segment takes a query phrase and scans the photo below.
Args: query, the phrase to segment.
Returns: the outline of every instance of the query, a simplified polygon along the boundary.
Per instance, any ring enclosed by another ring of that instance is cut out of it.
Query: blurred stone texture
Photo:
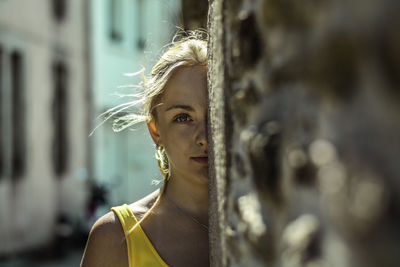
[[[400,119],[400,15],[400,2],[396,0],[313,1],[277,0],[210,0],[209,23],[210,36],[209,75],[211,158],[212,163],[210,176],[211,258],[213,266],[314,266],[353,267],[400,266]]]

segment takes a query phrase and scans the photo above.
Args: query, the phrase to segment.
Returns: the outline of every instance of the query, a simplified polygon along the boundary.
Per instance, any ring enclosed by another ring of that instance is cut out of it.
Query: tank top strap
[[[145,233],[142,229],[136,218],[131,210],[128,205],[124,204],[123,205],[111,208],[111,210],[115,212],[121,224],[124,231],[127,247],[130,267],[139,267],[143,266],[156,267],[169,267],[162,259],[157,252],[153,246]]]
[[[110,209],[115,212],[123,228],[126,237],[127,231],[127,230],[132,229],[137,223],[137,221],[131,210],[127,204],[122,204],[124,205],[113,207]]]

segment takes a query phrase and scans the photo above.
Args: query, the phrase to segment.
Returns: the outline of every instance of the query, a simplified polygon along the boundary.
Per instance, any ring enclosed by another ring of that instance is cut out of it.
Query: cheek
[[[193,134],[190,128],[191,127],[186,127],[178,128],[178,127],[168,132],[170,133],[167,135],[169,136],[165,136],[165,145],[167,153],[170,157],[177,157],[184,156],[185,153],[190,152],[192,145],[192,138]]]
[[[190,140],[194,133],[193,132],[193,127],[188,126],[184,125],[171,125],[167,130],[167,134],[168,142],[169,140],[172,144],[175,141],[180,141],[179,143],[183,142],[187,142]]]

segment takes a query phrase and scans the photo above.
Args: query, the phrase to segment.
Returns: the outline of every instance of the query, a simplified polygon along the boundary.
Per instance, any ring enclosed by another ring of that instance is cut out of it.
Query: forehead
[[[199,106],[206,106],[207,83],[206,72],[206,66],[194,66],[192,67],[183,67],[179,69],[175,72],[167,83],[166,87],[161,100],[162,106],[166,107],[171,104],[177,104],[175,103],[190,105],[194,107]]]

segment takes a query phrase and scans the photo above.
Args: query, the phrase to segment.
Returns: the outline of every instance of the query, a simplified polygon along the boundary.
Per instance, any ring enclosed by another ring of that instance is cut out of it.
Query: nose
[[[207,151],[208,149],[208,144],[207,137],[208,133],[207,124],[207,120],[204,120],[203,123],[200,123],[199,126],[197,137],[196,144],[202,148]]]

